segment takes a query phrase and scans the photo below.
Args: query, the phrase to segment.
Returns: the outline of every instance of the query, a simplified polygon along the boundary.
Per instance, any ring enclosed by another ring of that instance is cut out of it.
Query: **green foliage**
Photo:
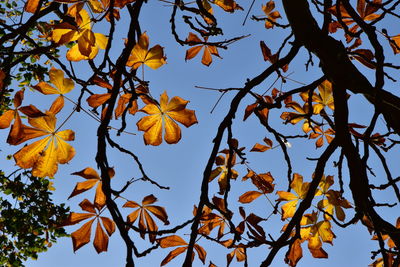
[[[0,172],[0,191],[4,193],[0,197],[0,266],[23,266],[23,262],[29,258],[37,259],[38,253],[46,251],[59,237],[67,236],[63,227],[57,227],[64,219],[69,210],[64,204],[57,205],[53,202],[51,197],[52,184],[48,179],[33,177],[27,171],[6,176]]]

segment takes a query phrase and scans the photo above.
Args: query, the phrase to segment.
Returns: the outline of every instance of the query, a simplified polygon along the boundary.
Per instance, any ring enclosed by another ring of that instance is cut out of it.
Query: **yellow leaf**
[[[19,142],[42,136],[48,135],[47,137],[24,147],[14,154],[15,163],[22,168],[32,168],[32,175],[39,177],[47,177],[45,176],[53,177],[57,171],[58,167],[58,164],[64,164],[70,161],[75,156],[75,151],[73,147],[64,141],[70,141],[74,140],[74,132],[70,130],[67,130],[59,132],[55,132],[56,128],[56,117],[50,113],[46,116],[35,118],[29,118],[29,123],[36,128],[25,126],[23,129],[24,137]]]
[[[151,145],[156,146],[162,143],[162,135],[163,127],[165,130],[165,134],[164,138],[167,143],[174,144],[178,142],[181,138],[181,130],[175,121],[179,122],[187,127],[189,127],[197,122],[194,110],[185,109],[188,102],[179,97],[174,97],[168,102],[168,96],[166,92],[161,95],[160,102],[160,106],[153,103],[149,103],[143,108],[140,111],[150,115],[144,117],[137,122],[138,130],[144,131],[144,141],[146,145]]]
[[[145,31],[139,38],[138,42],[137,42],[132,51],[127,63],[127,66],[137,69],[139,67],[144,64],[153,69],[157,69],[166,63],[166,58],[164,55],[163,49],[161,46],[157,45],[149,49],[148,50],[149,44],[149,38]]]

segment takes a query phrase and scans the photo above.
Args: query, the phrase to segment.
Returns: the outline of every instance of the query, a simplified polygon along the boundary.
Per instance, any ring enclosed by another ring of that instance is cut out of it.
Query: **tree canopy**
[[[400,95],[397,90],[400,65],[396,64],[400,52],[399,1],[363,0],[311,0],[251,2],[228,0],[165,1],[121,0],[0,0],[0,128],[4,134],[4,152],[0,176],[0,246],[0,263],[6,266],[21,266],[29,257],[35,258],[71,229],[72,248],[74,252],[91,242],[97,253],[107,252],[110,240],[117,239],[126,251],[124,265],[129,266],[140,265],[143,258],[156,258],[157,264],[191,266],[201,263],[210,267],[237,264],[248,266],[268,266],[283,262],[290,266],[301,265],[303,253],[315,258],[329,258],[328,244],[334,246],[337,231],[344,233],[356,227],[365,229],[365,235],[376,242],[367,262],[375,266],[400,266],[399,170],[397,164],[400,127]],[[73,185],[61,201],[52,199],[60,190],[60,181],[69,175]],[[62,202],[70,200],[80,204],[69,211]],[[167,205],[162,202],[169,194],[179,194]],[[196,88],[180,88],[186,80],[191,80]],[[211,94],[198,98],[188,90]],[[184,183],[174,180],[175,174],[190,181]],[[197,199],[192,203],[184,198],[189,194]],[[159,88],[169,83],[178,89]],[[187,67],[177,68],[180,61]]]

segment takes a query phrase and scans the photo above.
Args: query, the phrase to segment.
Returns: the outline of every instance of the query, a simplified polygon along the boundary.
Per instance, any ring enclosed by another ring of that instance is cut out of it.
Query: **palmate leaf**
[[[291,193],[292,192],[281,191],[277,191],[277,193],[279,197],[278,201],[289,201],[283,205],[281,206],[282,214],[281,219],[283,220],[287,218],[292,218],[295,213],[297,206],[299,200],[304,199],[308,191],[309,185],[308,181],[303,183],[303,178],[300,174],[294,173],[292,182],[290,186],[295,192],[295,194]]]
[[[204,46],[204,50],[201,62],[202,62],[203,65],[208,66],[212,63],[212,55],[216,56],[221,58],[218,53],[217,47],[212,45],[202,44],[189,48],[186,52],[185,60],[189,60],[197,56],[197,55],[202,49]],[[191,46],[198,44],[198,43],[202,43],[201,39],[195,34],[190,32],[189,35],[186,40]],[[207,42],[208,38],[209,37],[205,37],[204,42]]]
[[[158,239],[157,240],[157,241],[160,245],[160,247],[165,248],[179,246],[181,246],[169,252],[169,253],[163,260],[159,266],[163,266],[170,262],[173,259],[187,250],[189,244],[180,237],[176,235],[172,235],[170,236],[165,237]],[[205,264],[206,256],[207,254],[203,247],[197,244],[194,244],[194,248],[200,260]],[[192,262],[194,259],[194,254],[196,253],[192,253]]]
[[[150,214],[152,214],[162,221],[165,225],[169,224],[168,216],[164,207],[154,205],[150,205],[157,201],[157,198],[152,194],[143,198],[141,205],[134,201],[128,201],[122,206],[124,207],[135,208],[136,210],[129,214],[126,221],[130,224],[134,224],[139,217],[139,229],[141,230],[140,234],[143,239],[145,236],[145,231],[157,231],[158,227],[154,220]],[[154,243],[156,235],[154,234],[149,234],[149,240]]]
[[[274,11],[275,7],[275,5],[274,1],[270,0],[272,1],[267,2],[265,6],[263,5],[262,4],[262,9],[267,17],[267,20],[265,20],[265,28],[269,29],[274,27],[274,22],[279,18],[281,18],[280,14],[278,11]]]
[[[86,181],[77,183],[73,191],[68,198],[69,199],[88,190],[92,188],[97,184],[95,196],[94,201],[94,205],[100,210],[105,206],[106,202],[106,197],[102,189],[102,184],[101,179],[97,172],[92,168],[89,167],[77,172],[72,173],[72,175],[77,175],[82,177],[86,179]],[[110,178],[114,177],[115,173],[113,168],[109,168],[108,173]]]
[[[51,40],[58,45],[63,45],[75,41],[77,42],[67,51],[66,58],[71,61],[75,61],[86,60],[95,58],[98,53],[99,49],[106,49],[108,38],[99,33],[93,33],[91,29],[91,20],[87,10],[82,9],[83,5],[74,5],[72,9],[71,6],[67,14],[75,18],[77,26],[69,24],[67,21],[54,26],[51,36]]]
[[[168,144],[173,144],[178,143],[181,138],[181,130],[176,121],[187,127],[189,127],[198,122],[194,111],[186,108],[186,106],[189,102],[177,96],[173,97],[170,101],[166,92],[161,95],[159,105],[149,101],[145,107],[139,110],[140,111],[150,115],[144,117],[137,122],[138,130],[145,132],[143,136],[145,145],[159,146],[162,142],[163,131],[165,132],[164,139]]]
[[[23,136],[22,127],[23,126],[19,112],[21,112],[25,115],[32,118],[37,117],[45,116],[45,114],[38,109],[33,105],[25,106],[21,107],[22,102],[24,98],[24,91],[20,90],[14,95],[13,104],[15,109],[10,109],[4,112],[0,117],[0,129],[4,129],[9,128],[11,124],[14,119],[14,123],[11,128],[8,135],[7,142],[11,145],[16,145],[21,140]]]
[[[28,121],[31,127],[22,124],[22,134],[20,139],[16,144],[20,144],[28,140],[39,137],[45,137],[42,139],[34,142],[24,147],[14,154],[14,158],[17,165],[25,169],[32,168],[32,175],[39,177],[54,176],[58,169],[58,164],[64,164],[69,162],[75,155],[75,149],[65,141],[73,141],[75,137],[75,133],[71,130],[56,131],[56,118],[52,110],[59,111],[64,104],[59,102],[60,98],[57,98],[50,109],[45,116],[34,118],[29,118]]]
[[[95,220],[97,221],[96,227],[95,236],[93,243],[95,250],[99,253],[107,251],[109,238],[115,231],[115,225],[114,221],[106,217],[100,216],[100,209],[93,204],[89,200],[85,199],[79,204],[83,210],[89,213],[76,213],[72,212],[66,221],[62,226],[72,225],[76,224],[82,221],[87,219],[92,218],[92,219],[83,224],[80,228],[72,233],[71,236],[72,239],[74,252],[91,241],[91,234],[92,226]],[[105,232],[103,229],[104,226]]]
[[[144,64],[153,69],[157,69],[166,63],[166,58],[164,55],[163,49],[159,44],[149,49],[149,38],[145,31],[140,37],[138,41],[134,47],[128,60],[126,65],[135,69],[139,68],[143,64]]]
[[[74,83],[73,80],[68,78],[64,78],[64,72],[61,70],[57,69],[53,67],[53,68],[49,71],[50,83],[54,85],[54,87],[47,83],[43,81],[32,87],[43,94],[47,95],[52,94],[58,94],[62,95],[67,93],[71,91],[74,87]]]

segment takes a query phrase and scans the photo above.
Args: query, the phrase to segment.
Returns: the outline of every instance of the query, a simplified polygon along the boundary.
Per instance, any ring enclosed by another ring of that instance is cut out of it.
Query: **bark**
[[[312,15],[307,0],[283,0],[284,9],[294,34],[296,38],[302,45],[319,58],[321,67],[328,80],[342,88],[345,88],[356,94],[362,93],[368,101],[375,105],[385,118],[387,125],[394,129],[398,135],[400,132],[400,98],[385,90],[377,90],[369,81],[353,64],[348,57],[346,49],[341,42],[336,40],[323,31],[321,29]]]

